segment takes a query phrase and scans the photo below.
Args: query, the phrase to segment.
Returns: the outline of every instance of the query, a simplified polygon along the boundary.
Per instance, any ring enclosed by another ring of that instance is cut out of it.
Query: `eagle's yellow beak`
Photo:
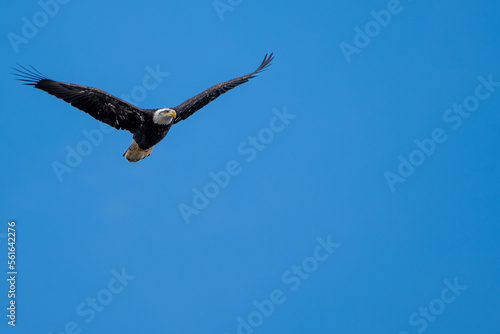
[[[169,111],[166,115],[171,117],[176,118],[176,112],[174,110],[170,110],[172,111]]]

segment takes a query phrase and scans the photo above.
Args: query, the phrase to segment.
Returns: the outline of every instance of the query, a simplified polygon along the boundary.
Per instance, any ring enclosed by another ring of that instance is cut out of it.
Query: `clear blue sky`
[[[499,4],[473,1],[323,1],[314,3],[282,1],[147,1],[129,7],[115,1],[40,1],[3,2],[1,28],[2,151],[0,241],[1,256],[0,311],[1,333],[231,333],[346,333],[498,333],[500,329],[500,225],[500,66]],[[187,120],[175,125],[149,158],[131,165],[121,156],[133,140],[130,133],[111,129],[59,99],[15,81],[10,73],[16,64],[32,65],[52,79],[100,88],[145,108],[173,107],[214,84],[253,71],[269,51],[277,56],[268,71],[217,99]],[[7,324],[7,221],[16,220],[16,329]]]

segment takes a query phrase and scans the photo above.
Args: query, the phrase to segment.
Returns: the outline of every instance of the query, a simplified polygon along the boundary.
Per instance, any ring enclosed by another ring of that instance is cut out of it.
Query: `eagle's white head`
[[[176,114],[175,110],[168,108],[162,108],[164,109],[159,109],[154,112],[153,119],[154,123],[162,125],[167,125],[171,123],[172,123],[176,116]]]

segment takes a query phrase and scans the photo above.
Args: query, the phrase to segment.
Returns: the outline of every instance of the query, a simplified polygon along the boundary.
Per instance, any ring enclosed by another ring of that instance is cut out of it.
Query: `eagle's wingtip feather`
[[[264,71],[273,63],[271,63],[274,58],[274,54],[272,51],[270,54],[266,54],[261,64],[257,70],[253,73],[256,74]]]
[[[41,81],[45,79],[47,79],[47,77],[30,65],[31,69],[29,69],[22,65],[18,63],[18,67],[12,67],[12,69],[16,72],[14,72],[10,74],[17,76],[16,80],[23,81],[25,86],[26,85],[30,85],[35,86]]]

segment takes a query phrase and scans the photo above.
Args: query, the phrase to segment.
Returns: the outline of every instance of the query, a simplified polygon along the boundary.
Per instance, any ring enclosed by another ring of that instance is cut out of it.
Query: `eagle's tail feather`
[[[141,149],[138,144],[134,140],[130,146],[127,150],[123,155],[129,162],[137,162],[147,157],[152,153],[153,147],[150,148],[145,150]]]

